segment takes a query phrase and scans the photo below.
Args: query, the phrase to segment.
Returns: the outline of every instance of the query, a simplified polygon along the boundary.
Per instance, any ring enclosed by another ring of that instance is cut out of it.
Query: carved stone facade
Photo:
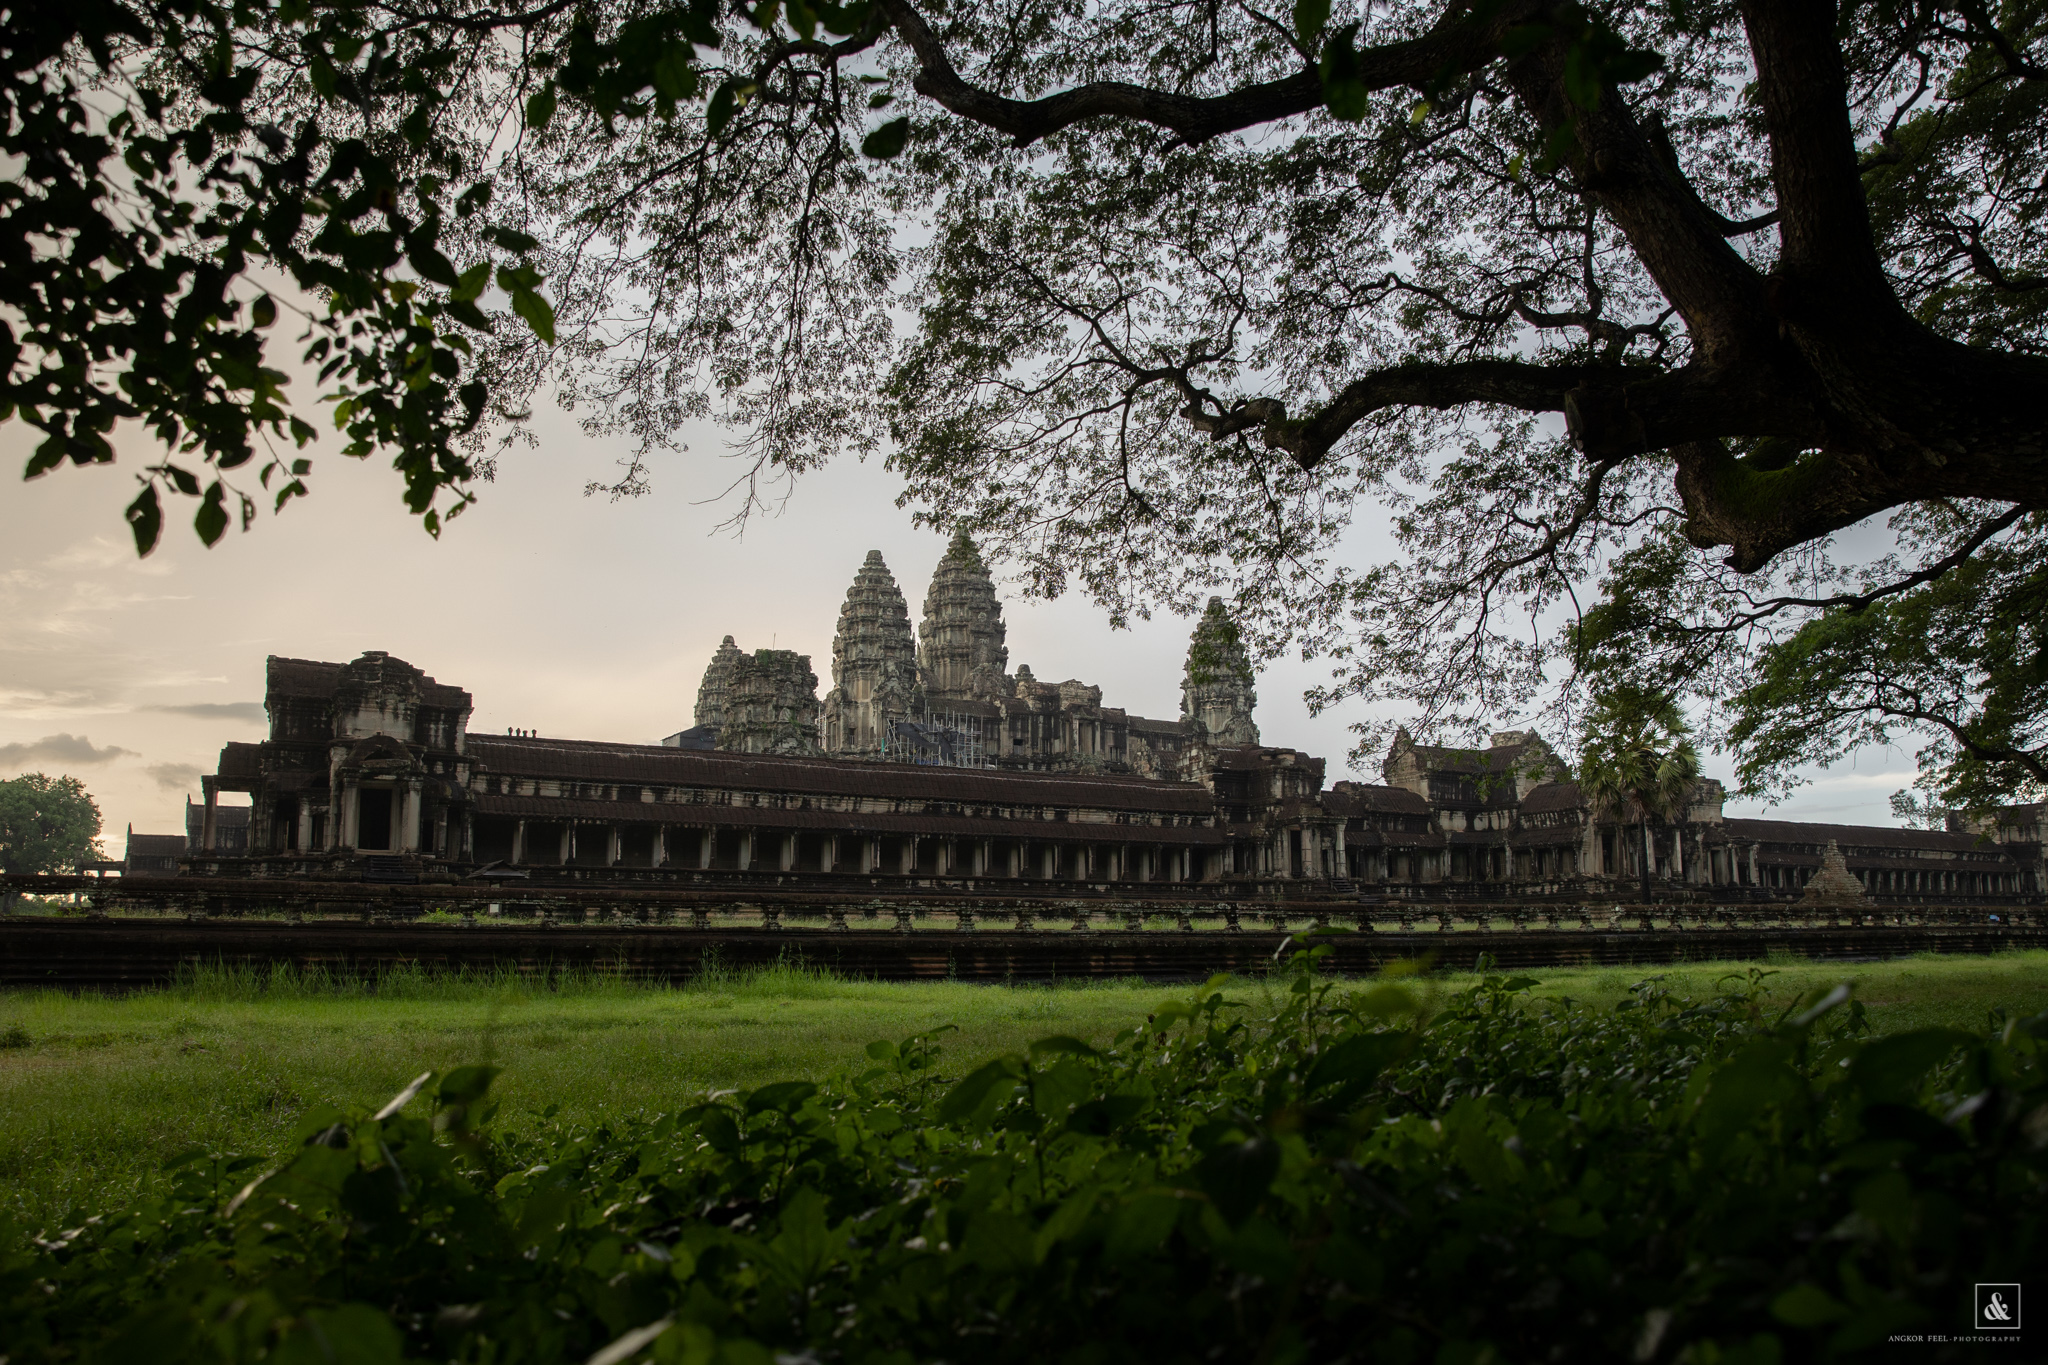
[[[817,678],[808,656],[785,650],[767,649],[751,654],[738,654],[730,666],[729,686],[717,743],[718,749],[752,754],[811,755],[819,753]]]
[[[734,666],[742,656],[732,635],[726,635],[704,673],[696,699],[693,722],[694,726],[715,728],[723,725]]]
[[[921,705],[916,646],[904,597],[878,550],[870,550],[846,595],[833,644],[832,667],[834,687],[824,700],[823,740],[826,751],[852,758],[882,759],[888,755],[894,724],[910,717]]]
[[[857,761],[815,751],[815,675],[802,654],[733,651],[722,708],[721,749],[468,734],[470,696],[380,652],[343,664],[272,658],[268,666],[269,740],[224,748],[182,868],[197,875],[424,881],[498,875],[595,885],[767,884],[869,898],[901,883],[1056,894],[1247,896],[1356,893],[1407,900],[1631,902],[1647,865],[1657,895],[1711,902],[1796,901],[1806,891],[1848,907],[2039,903],[2044,893],[2043,807],[2010,807],[1980,832],[1824,825],[1726,817],[1719,783],[1702,781],[1683,820],[1644,828],[1599,817],[1539,735],[1510,730],[1469,751],[1396,739],[1382,766],[1383,782],[1325,784],[1324,760],[1289,748],[1199,743],[1160,732],[1162,749],[1179,742],[1185,781],[1151,776],[1128,757],[1153,742],[1142,721],[1101,706],[1099,692],[1080,683],[1040,684],[1020,667],[1010,696],[989,705],[1001,734],[1064,770]],[[252,796],[246,847],[225,831],[213,797],[224,790]],[[1202,732],[1235,723],[1233,710]]]
[[[841,759],[1052,772],[1127,774],[1155,780],[1179,780],[1193,750],[1258,743],[1252,668],[1220,601],[1213,600],[1193,635],[1180,720],[1153,720],[1103,705],[1101,689],[1076,679],[1041,683],[1026,665],[1011,674],[1001,602],[988,568],[970,536],[956,534],[935,572],[914,635],[905,598],[879,551],[869,551],[842,605],[832,656],[833,689],[816,705],[819,749]],[[749,658],[727,636],[705,671],[694,727],[662,741],[671,747],[753,748],[764,741],[752,732],[744,742],[720,733],[737,669]],[[779,709],[802,710],[792,681],[779,692]]]
[[[1014,694],[1014,684],[1007,672],[1006,630],[995,585],[972,539],[963,531],[954,537],[936,570],[927,594],[919,634],[918,658],[926,697],[933,703],[968,700],[994,701]]]
[[[1259,731],[1251,716],[1256,704],[1254,671],[1237,630],[1219,597],[1211,597],[1192,637],[1183,680],[1181,720],[1189,729],[1191,743],[1211,747],[1257,746],[1260,742]]]

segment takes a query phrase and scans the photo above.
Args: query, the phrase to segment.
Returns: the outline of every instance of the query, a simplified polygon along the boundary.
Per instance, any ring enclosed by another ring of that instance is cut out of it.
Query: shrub
[[[1902,1332],[1965,1333],[1973,1285],[2040,1264],[2048,1100],[2040,1053],[2048,1016],[1975,1033],[1934,1029],[1873,1039],[1845,988],[1795,1014],[1767,1015],[1759,980],[1698,1004],[1643,983],[1613,1010],[1527,1001],[1528,979],[1495,977],[1440,1002],[1398,977],[1357,986],[1316,981],[1305,954],[1266,1018],[1206,987],[1099,1050],[1061,1036],[943,1078],[942,1030],[869,1046],[872,1069],[819,1084],[785,1081],[609,1126],[495,1130],[486,1067],[422,1079],[375,1115],[317,1114],[282,1166],[197,1151],[174,1163],[167,1192],[5,1251],[0,1326],[14,1361],[103,1360],[626,1362],[1196,1361],[1799,1360],[1860,1355]],[[407,1108],[424,1088],[432,1117]]]

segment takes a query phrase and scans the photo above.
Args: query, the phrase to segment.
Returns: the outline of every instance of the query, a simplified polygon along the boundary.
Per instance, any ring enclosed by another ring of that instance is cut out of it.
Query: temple
[[[271,657],[267,666],[268,740],[227,745],[203,790],[181,868],[186,875],[431,882],[494,875],[581,886],[783,886],[868,898],[909,884],[964,892],[1029,883],[1057,895],[1244,897],[1304,894],[1401,898],[1636,898],[1647,874],[1655,894],[1743,900],[1859,896],[1873,903],[2037,902],[2043,894],[2043,805],[2010,806],[1989,824],[1941,831],[1730,818],[1719,783],[1702,779],[1681,819],[1638,825],[1592,806],[1538,734],[1506,730],[1475,750],[1422,745],[1402,731],[1384,758],[1378,782],[1326,781],[1323,759],[1260,742],[1252,664],[1222,603],[1212,598],[1191,636],[1177,720],[1148,719],[1103,704],[1101,689],[1076,680],[1045,684],[1009,662],[1000,598],[976,546],[958,535],[935,571],[918,626],[880,552],[869,552],[841,606],[825,695],[809,656],[785,650],[742,651],[728,635],[706,666],[689,726],[652,745],[471,733],[472,696],[380,651],[343,664]],[[246,824],[228,825],[216,798],[225,791],[250,795]]]

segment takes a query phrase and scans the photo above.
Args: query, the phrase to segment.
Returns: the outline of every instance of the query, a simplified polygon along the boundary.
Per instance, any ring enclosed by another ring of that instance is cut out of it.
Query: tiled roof
[[[186,849],[186,838],[182,835],[166,835],[134,833],[127,836],[126,857],[132,859],[139,857],[181,857]]]
[[[337,691],[345,664],[270,656],[267,661],[267,691],[273,694],[331,700]],[[472,706],[472,698],[466,690],[450,685],[440,684],[430,677],[421,674],[421,700],[424,705],[441,709],[466,710]]]
[[[1520,808],[1523,813],[1532,814],[1583,810],[1587,804],[1578,784],[1571,782],[1546,782],[1534,788],[1521,800]]]
[[[723,827],[768,830],[820,830],[855,836],[870,834],[1000,838],[1108,844],[1222,845],[1228,841],[1228,831],[1212,826],[1149,826],[1070,821],[1008,820],[949,816],[878,814],[700,804],[584,800],[487,795],[476,798],[477,814],[550,821],[569,820],[670,825],[693,828]]]
[[[1792,821],[1728,818],[1720,826],[1724,839],[1739,843],[1824,844],[1833,838],[1846,854],[1851,848],[1915,849],[1953,853],[1997,854],[1995,848],[1984,845],[1976,835],[1906,828],[1823,824]]]
[[[1530,742],[1480,750],[1438,746],[1414,745],[1411,750],[1424,770],[1431,771],[1472,773],[1487,772],[1502,773],[1521,761],[1533,750],[1541,752],[1540,746]]]
[[[262,773],[262,745],[258,743],[231,741],[221,749],[217,766],[217,776],[233,780],[258,778]]]
[[[470,735],[468,755],[483,770],[494,774],[604,782],[621,782],[819,794],[873,796],[1018,805],[1037,804],[1125,811],[1208,814],[1214,809],[1209,793],[1199,785],[1110,776],[1055,774],[861,762],[819,757],[791,757],[562,740]]]
[[[270,656],[267,661],[267,690],[272,693],[292,696],[330,698],[335,694],[343,664]]]
[[[1367,813],[1394,813],[1427,815],[1432,808],[1421,795],[1405,788],[1347,782],[1343,782],[1319,797],[1322,808],[1333,814],[1349,816]]]

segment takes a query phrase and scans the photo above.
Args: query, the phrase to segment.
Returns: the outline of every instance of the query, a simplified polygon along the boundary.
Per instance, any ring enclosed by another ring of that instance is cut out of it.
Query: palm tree
[[[1623,683],[1595,695],[1579,763],[1579,788],[1597,813],[1611,819],[1633,819],[1642,835],[1642,888],[1645,901],[1652,899],[1651,870],[1655,858],[1650,840],[1651,820],[1680,822],[1689,808],[1700,774],[1699,757],[1688,726],[1670,694]]]

